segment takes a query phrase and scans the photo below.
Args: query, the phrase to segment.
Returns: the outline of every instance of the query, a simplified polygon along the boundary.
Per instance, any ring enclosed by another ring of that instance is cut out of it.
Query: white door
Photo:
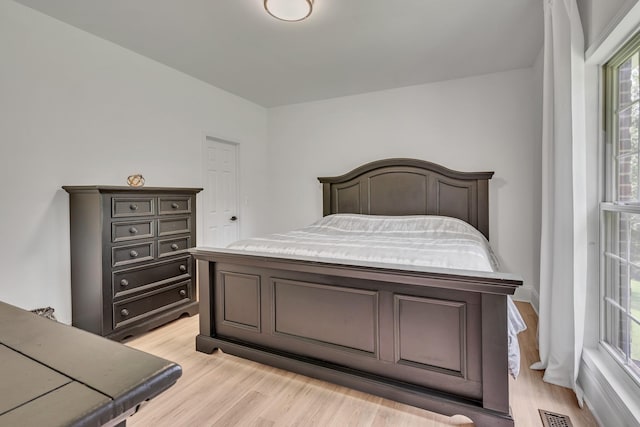
[[[207,137],[205,141],[204,171],[205,173],[203,195],[204,225],[204,246],[217,247],[224,247],[239,238],[239,227],[237,179],[237,144],[211,137]]]

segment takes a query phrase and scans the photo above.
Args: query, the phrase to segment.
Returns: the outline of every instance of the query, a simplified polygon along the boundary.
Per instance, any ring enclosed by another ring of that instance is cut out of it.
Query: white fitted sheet
[[[491,272],[498,271],[498,263],[486,238],[476,229],[462,220],[440,216],[376,216],[349,214],[336,214],[327,216],[311,225],[292,231],[238,241],[227,246],[232,249],[274,254],[386,263],[408,266],[421,266]],[[517,334],[527,328],[512,299],[508,297],[509,341],[509,371],[516,378],[519,372],[520,356]]]

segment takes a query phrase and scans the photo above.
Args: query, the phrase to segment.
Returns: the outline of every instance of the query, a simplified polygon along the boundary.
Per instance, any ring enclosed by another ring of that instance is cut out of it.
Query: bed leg
[[[506,414],[510,414],[509,401],[508,360],[507,318],[506,295],[482,294],[482,350],[483,408]]]
[[[218,347],[213,341],[211,337],[206,336],[201,334],[196,337],[196,351],[201,352],[208,354],[212,354]]]
[[[211,271],[211,264],[209,261],[197,260],[197,285],[199,297],[199,328],[201,335],[212,336],[212,315],[211,308],[214,301],[214,296],[211,291],[211,288],[213,283],[210,277]]]

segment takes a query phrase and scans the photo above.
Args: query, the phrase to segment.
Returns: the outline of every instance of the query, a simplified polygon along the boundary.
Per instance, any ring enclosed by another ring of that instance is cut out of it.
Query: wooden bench
[[[136,350],[79,329],[49,320],[0,301],[0,426],[126,426],[126,418],[136,412],[141,404],[166,390],[175,383],[182,373],[181,367],[173,362]]]

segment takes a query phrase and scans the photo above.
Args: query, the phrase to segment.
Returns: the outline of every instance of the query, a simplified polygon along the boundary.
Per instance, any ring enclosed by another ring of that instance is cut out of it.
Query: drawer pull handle
[[[130,253],[130,257],[134,258],[138,257],[139,253],[137,251],[133,250],[131,250]]]
[[[125,287],[129,285],[129,283],[127,279],[123,279],[120,281],[120,285],[123,287]]]
[[[186,297],[186,293],[187,294],[185,290],[180,290],[180,292],[179,293],[181,297]]]
[[[171,204],[171,206],[173,209],[177,209],[179,207],[178,203],[175,203],[175,202]]]
[[[129,206],[132,211],[134,211],[138,209],[138,205],[136,204],[132,204]]]
[[[173,251],[174,249],[174,251],[179,249],[179,248],[178,244],[175,243],[170,246]]]
[[[181,265],[180,264],[179,269],[181,272],[185,272],[187,271],[187,267],[185,265]]]
[[[129,232],[132,234],[136,234],[138,233],[138,229],[134,227],[130,227]]]
[[[121,316],[126,317],[129,315],[129,311],[125,308],[120,311]]]

